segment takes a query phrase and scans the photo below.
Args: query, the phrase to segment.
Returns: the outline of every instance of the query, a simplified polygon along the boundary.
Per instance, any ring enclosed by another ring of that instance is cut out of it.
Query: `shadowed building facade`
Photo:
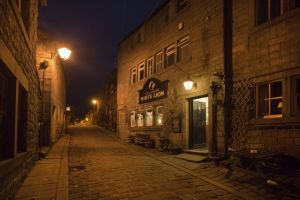
[[[65,131],[66,109],[66,88],[67,82],[65,70],[63,66],[63,62],[58,54],[58,50],[60,43],[53,38],[50,34],[44,31],[39,30],[38,34],[37,49],[37,56],[36,54],[37,66],[41,85],[42,99],[41,108],[42,112],[40,122],[41,120],[40,145],[43,146],[51,146]],[[47,65],[46,69],[43,69],[43,65]]]
[[[38,0],[15,1],[3,0],[0,3],[0,199],[11,199],[20,182],[25,178],[32,166],[38,155],[38,132],[39,126],[38,122],[40,90],[35,58],[36,52],[37,28]]]
[[[222,1],[170,0],[165,3],[138,27],[120,42],[118,53],[118,72],[117,87],[118,133],[121,139],[127,139],[128,135],[140,132],[149,133],[153,138],[166,137],[176,144],[186,149],[208,148],[210,153],[225,152],[228,146],[239,149],[258,149],[262,148],[282,151],[299,157],[300,147],[299,141],[300,129],[299,125],[300,121],[299,115],[300,101],[299,92],[300,84],[299,80],[300,70],[300,50],[299,46],[300,34],[299,26],[300,10],[299,0],[279,1],[232,1],[232,5]],[[185,90],[182,83],[188,78],[192,79],[194,86],[191,90]],[[230,6],[224,9],[224,5]]]

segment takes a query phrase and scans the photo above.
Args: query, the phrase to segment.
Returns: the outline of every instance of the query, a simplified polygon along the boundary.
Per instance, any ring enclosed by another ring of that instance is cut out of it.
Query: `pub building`
[[[280,1],[270,1],[268,5],[263,5],[262,1],[235,1],[225,9],[226,1],[192,0],[167,0],[163,5],[119,43],[118,54],[118,79],[117,84],[118,134],[120,139],[127,140],[128,136],[140,132],[149,134],[155,139],[157,147],[159,138],[168,138],[172,143],[186,150],[201,150],[210,153],[227,153],[228,146],[237,149],[264,149],[277,150],[300,157],[300,28],[300,4],[298,0]]]

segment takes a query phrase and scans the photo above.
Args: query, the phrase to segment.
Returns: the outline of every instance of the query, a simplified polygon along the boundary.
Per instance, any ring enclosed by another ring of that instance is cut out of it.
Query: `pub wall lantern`
[[[196,86],[196,83],[191,79],[189,75],[188,76],[187,78],[183,83],[185,90],[189,91],[190,90],[194,87],[192,86]]]

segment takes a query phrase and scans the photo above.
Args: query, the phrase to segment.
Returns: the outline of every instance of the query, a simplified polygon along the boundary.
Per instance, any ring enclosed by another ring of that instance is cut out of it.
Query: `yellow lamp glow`
[[[185,80],[183,84],[185,89],[187,90],[191,90],[194,84],[194,82],[190,79],[189,75],[186,80],[186,82]]]
[[[69,59],[69,58],[71,54],[71,50],[70,50],[66,48],[62,48],[58,49],[58,52],[60,56],[63,60],[65,60]]]
[[[92,104],[95,104],[93,105],[97,104],[97,100],[95,99],[93,99],[92,102]]]

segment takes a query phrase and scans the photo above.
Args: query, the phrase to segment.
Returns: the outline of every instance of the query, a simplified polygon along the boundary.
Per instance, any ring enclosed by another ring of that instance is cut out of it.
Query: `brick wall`
[[[29,26],[25,27],[18,9],[15,1],[4,0],[0,2],[0,35],[1,51],[0,58],[12,71],[20,83],[28,83],[28,108],[26,128],[27,142],[26,153],[21,154],[17,154],[12,158],[8,160],[0,161],[1,170],[0,187],[0,199],[5,199],[13,196],[13,195],[20,183],[28,173],[37,156],[38,146],[38,104],[40,92],[39,87],[39,82],[35,64],[35,53],[37,21],[37,7],[38,3],[37,0],[30,0],[30,11],[28,16]]]

